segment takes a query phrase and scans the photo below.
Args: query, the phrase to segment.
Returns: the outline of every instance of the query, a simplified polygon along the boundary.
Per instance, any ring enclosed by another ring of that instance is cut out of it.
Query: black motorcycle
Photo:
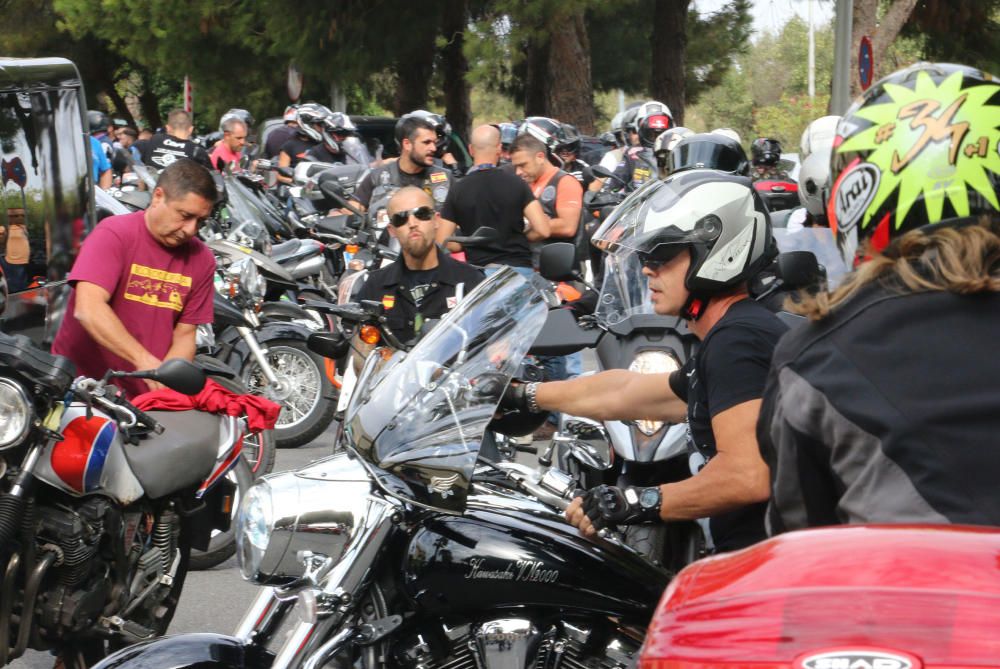
[[[363,667],[525,669],[534,667],[633,666],[648,622],[666,583],[666,573],[620,543],[585,539],[560,516],[576,486],[554,470],[541,475],[519,465],[484,461],[477,455],[502,393],[546,319],[548,309],[541,291],[511,269],[502,269],[474,290],[408,353],[367,359],[343,423],[343,451],[296,472],[266,476],[249,492],[239,514],[239,559],[244,577],[265,587],[233,635],[182,635],[137,645],[98,664],[101,669],[152,667]]]

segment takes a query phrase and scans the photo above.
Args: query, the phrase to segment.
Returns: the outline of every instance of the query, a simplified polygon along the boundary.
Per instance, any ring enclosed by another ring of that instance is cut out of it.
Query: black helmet
[[[562,122],[556,148],[556,153],[572,153],[578,156],[582,143],[582,139],[580,134],[576,127],[570,124]]]
[[[527,117],[518,129],[518,135],[528,134],[541,141],[550,155],[554,153],[559,142],[559,138],[562,133],[562,124],[553,119],[545,117]]]
[[[223,130],[222,126],[226,122],[232,119],[238,119],[244,123],[249,133],[254,125],[254,118],[248,110],[237,108],[232,108],[223,114],[220,120],[219,130]]]
[[[102,111],[94,110],[87,111],[87,120],[90,135],[97,132],[106,132],[110,123],[108,115]]]
[[[853,103],[839,122],[831,156],[830,172],[833,182],[827,207],[828,217],[847,267],[851,267],[862,242],[870,240],[874,251],[880,251],[897,237],[920,227],[963,223],[971,217],[1000,212],[1000,170],[998,166],[996,125],[1000,114],[1000,85],[995,77],[976,68],[953,64],[919,63],[881,79]]]
[[[765,165],[772,166],[777,164],[782,152],[780,142],[776,139],[760,137],[754,140],[751,146],[752,165]]]
[[[403,130],[403,123],[410,118],[419,118],[425,120],[428,124],[430,128],[434,130],[437,138],[436,141],[437,153],[439,157],[445,153],[449,148],[452,129],[446,118],[439,114],[424,110],[416,110],[403,115],[399,118],[395,126],[395,136],[398,148],[402,148]]]
[[[634,211],[636,229],[631,237],[618,242],[620,247],[633,250],[644,260],[666,260],[685,248],[691,251],[691,263],[685,278],[685,287],[691,293],[683,314],[688,319],[698,319],[709,297],[727,291],[752,278],[778,255],[768,211],[749,178],[707,169],[695,169],[670,176],[648,194],[647,201]]]
[[[323,120],[331,114],[330,110],[321,104],[313,103],[307,103],[301,105],[296,112],[297,132],[313,141],[318,142],[322,141],[321,131],[312,126],[322,124]]]
[[[713,132],[692,134],[680,140],[669,153],[665,168],[667,175],[687,170],[706,168],[743,176],[749,176],[749,162],[741,144],[725,135]]]

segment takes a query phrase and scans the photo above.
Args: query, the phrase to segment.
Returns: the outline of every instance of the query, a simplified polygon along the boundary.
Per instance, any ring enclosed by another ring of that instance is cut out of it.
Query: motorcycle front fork
[[[266,355],[267,351],[260,344],[251,328],[244,326],[237,326],[236,329],[245,342],[262,373],[267,380],[269,385],[276,389],[281,386],[281,382],[270,365]]]

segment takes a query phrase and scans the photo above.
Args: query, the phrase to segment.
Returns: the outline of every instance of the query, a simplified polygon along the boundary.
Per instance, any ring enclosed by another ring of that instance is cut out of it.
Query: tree
[[[995,74],[1000,72],[1000,0],[921,0],[914,9],[902,32],[905,36],[921,39],[924,55],[928,60],[968,64]]]
[[[651,91],[653,98],[664,102],[672,111],[675,122],[679,125],[683,125],[685,105],[686,62],[685,57],[687,45],[687,17],[691,0],[655,0],[651,41],[652,50],[651,69]]]
[[[472,120],[470,89],[468,80],[469,64],[464,52],[465,32],[470,20],[469,0],[447,0],[442,16],[441,63],[446,116],[454,129],[460,136],[468,138],[471,130]]]
[[[873,80],[889,72],[881,72],[881,65],[889,47],[896,38],[909,17],[918,0],[892,0],[884,14],[879,16],[879,0],[854,0],[853,7],[851,61],[851,96],[855,97],[861,93],[860,79],[852,74],[858,72],[858,54],[862,37],[868,36],[872,42],[872,53],[876,71]]]

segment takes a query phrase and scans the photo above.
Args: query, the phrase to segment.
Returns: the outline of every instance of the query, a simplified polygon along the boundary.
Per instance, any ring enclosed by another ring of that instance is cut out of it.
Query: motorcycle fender
[[[689,452],[687,431],[687,425],[683,423],[678,423],[670,426],[667,431],[658,444],[652,461],[661,462],[679,456],[687,457]]]
[[[629,426],[620,421],[606,421],[605,427],[611,440],[612,446],[615,454],[625,461],[636,461],[638,456]]]
[[[253,333],[261,346],[266,348],[269,341],[285,339],[291,339],[306,342],[311,330],[300,324],[280,321],[272,321],[263,324]],[[230,347],[229,355],[223,361],[235,369],[242,369],[244,363],[251,355],[249,348],[239,333],[233,328],[227,328],[217,338],[217,343],[222,347]]]
[[[266,302],[261,306],[260,317],[262,321],[268,321],[272,319],[276,319],[284,321],[299,319],[311,321],[314,320],[304,308],[291,302],[285,301],[274,301],[272,302]]]
[[[160,669],[265,669],[271,665],[273,657],[268,651],[255,645],[247,644],[231,636],[211,633],[188,633],[141,642],[121,650],[107,657],[93,667],[93,669],[145,669],[149,667]]]

